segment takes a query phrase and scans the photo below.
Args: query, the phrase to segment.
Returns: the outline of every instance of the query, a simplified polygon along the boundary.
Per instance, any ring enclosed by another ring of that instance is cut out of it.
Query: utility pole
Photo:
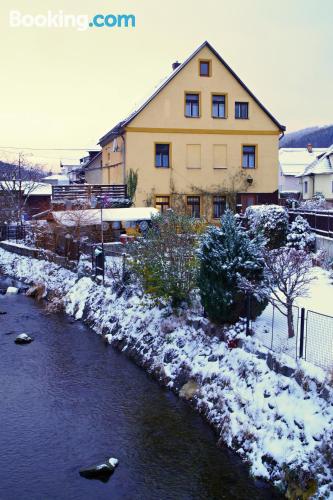
[[[21,226],[22,224],[22,197],[25,193],[22,193],[22,178],[21,174],[22,170],[23,152],[19,152],[18,163],[18,215]]]

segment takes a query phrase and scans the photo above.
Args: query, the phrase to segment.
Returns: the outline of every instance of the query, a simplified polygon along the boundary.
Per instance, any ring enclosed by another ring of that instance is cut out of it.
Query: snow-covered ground
[[[307,296],[299,298],[295,303],[294,314],[294,326],[296,335],[293,339],[288,339],[287,318],[276,309],[269,304],[262,314],[256,321],[253,328],[256,337],[264,343],[264,345],[272,349],[276,352],[282,352],[296,359],[296,352],[299,353],[299,346],[300,308],[305,308],[305,356],[308,361],[324,368],[328,368],[333,367],[333,280],[329,272],[319,267],[315,267],[310,271],[314,278],[310,285]]]
[[[241,338],[245,348],[231,348],[229,344],[216,336],[207,334],[209,322],[203,317],[198,303],[191,308],[182,310],[175,314],[168,305],[158,305],[131,287],[121,294],[110,287],[104,289],[85,276],[80,279],[73,273],[48,262],[35,260],[8,253],[0,249],[0,264],[2,271],[28,282],[44,281],[48,291],[61,290],[67,313],[88,322],[98,334],[103,334],[107,341],[126,352],[168,387],[192,398],[192,403],[214,426],[218,432],[220,440],[235,450],[248,463],[253,474],[267,479],[284,489],[292,476],[300,483],[307,483],[308,479],[314,478],[318,484],[316,498],[333,498],[332,442],[333,396],[331,389],[327,386],[326,398],[321,397],[320,392],[324,386],[324,373],[320,370],[314,370],[314,376],[321,378],[320,385],[302,361],[299,365],[296,377],[288,378],[269,370],[265,359],[259,359],[255,353],[260,345],[256,339],[245,337],[243,324],[238,324],[226,333],[227,339]]]

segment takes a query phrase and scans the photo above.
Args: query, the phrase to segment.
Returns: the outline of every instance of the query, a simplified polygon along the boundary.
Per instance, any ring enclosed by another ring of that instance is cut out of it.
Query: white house
[[[312,148],[311,143],[305,148],[281,148],[279,151],[279,192],[280,198],[292,197],[293,198],[300,198],[302,194],[302,184],[300,176],[304,171],[306,167],[312,163],[318,156],[326,151],[326,149],[318,148]]]
[[[69,185],[70,183],[69,177],[68,175],[60,174],[52,174],[52,175],[45,177],[42,179],[43,183],[46,183],[52,185]]]
[[[306,166],[300,174],[298,174],[298,181],[299,179],[303,199],[311,199],[317,192],[323,195],[327,201],[333,202],[333,145],[332,145],[323,152],[317,155],[315,159],[310,164]]]

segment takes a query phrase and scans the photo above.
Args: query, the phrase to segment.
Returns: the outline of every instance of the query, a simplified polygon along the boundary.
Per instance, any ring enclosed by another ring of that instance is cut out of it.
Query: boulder
[[[198,393],[200,388],[198,383],[194,380],[192,379],[188,381],[188,382],[184,384],[180,390],[179,395],[179,396],[188,400],[194,397]]]
[[[34,339],[25,333],[22,333],[17,336],[14,342],[17,344],[27,344],[32,342],[33,340]]]
[[[36,298],[38,301],[42,299],[45,295],[45,285],[41,283],[37,283],[37,284],[31,286],[26,292],[26,296]]]
[[[17,294],[19,293],[19,289],[15,287],[11,286],[9,286],[6,291],[6,294]]]
[[[80,470],[79,473],[82,477],[89,479],[97,479],[102,481],[107,482],[118,464],[118,460],[115,458],[109,458],[106,462],[86,468]]]
[[[0,311],[0,315],[4,315],[8,313],[5,311]]]

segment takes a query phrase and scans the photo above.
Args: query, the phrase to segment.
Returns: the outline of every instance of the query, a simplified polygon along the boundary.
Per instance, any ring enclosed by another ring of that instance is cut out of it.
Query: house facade
[[[100,151],[92,155],[90,154],[86,161],[83,163],[84,175],[86,183],[91,184],[104,184],[104,183],[108,184],[108,178],[105,183],[102,175],[106,172],[102,170],[102,151]]]
[[[228,204],[243,210],[249,205],[259,203],[276,203],[278,198],[278,148],[279,136],[285,129],[267,110],[208,42],[204,42],[183,64],[175,63],[171,74],[139,108],[100,139],[102,149],[101,182],[107,184],[125,184],[130,170],[137,172],[138,180],[135,201],[135,206],[154,206],[162,211],[170,207],[184,211],[195,217],[203,216],[210,220],[219,218]]]
[[[313,148],[310,143],[306,148],[280,148],[279,153],[279,194],[280,198],[293,198],[298,199],[302,197],[302,184],[300,176],[308,165],[312,163],[318,156],[326,151],[324,148]]]
[[[301,184],[302,196],[304,200],[310,199],[317,194],[321,194],[328,202],[333,202],[333,144],[326,151],[317,155],[316,159],[307,166],[299,176],[300,184]]]

